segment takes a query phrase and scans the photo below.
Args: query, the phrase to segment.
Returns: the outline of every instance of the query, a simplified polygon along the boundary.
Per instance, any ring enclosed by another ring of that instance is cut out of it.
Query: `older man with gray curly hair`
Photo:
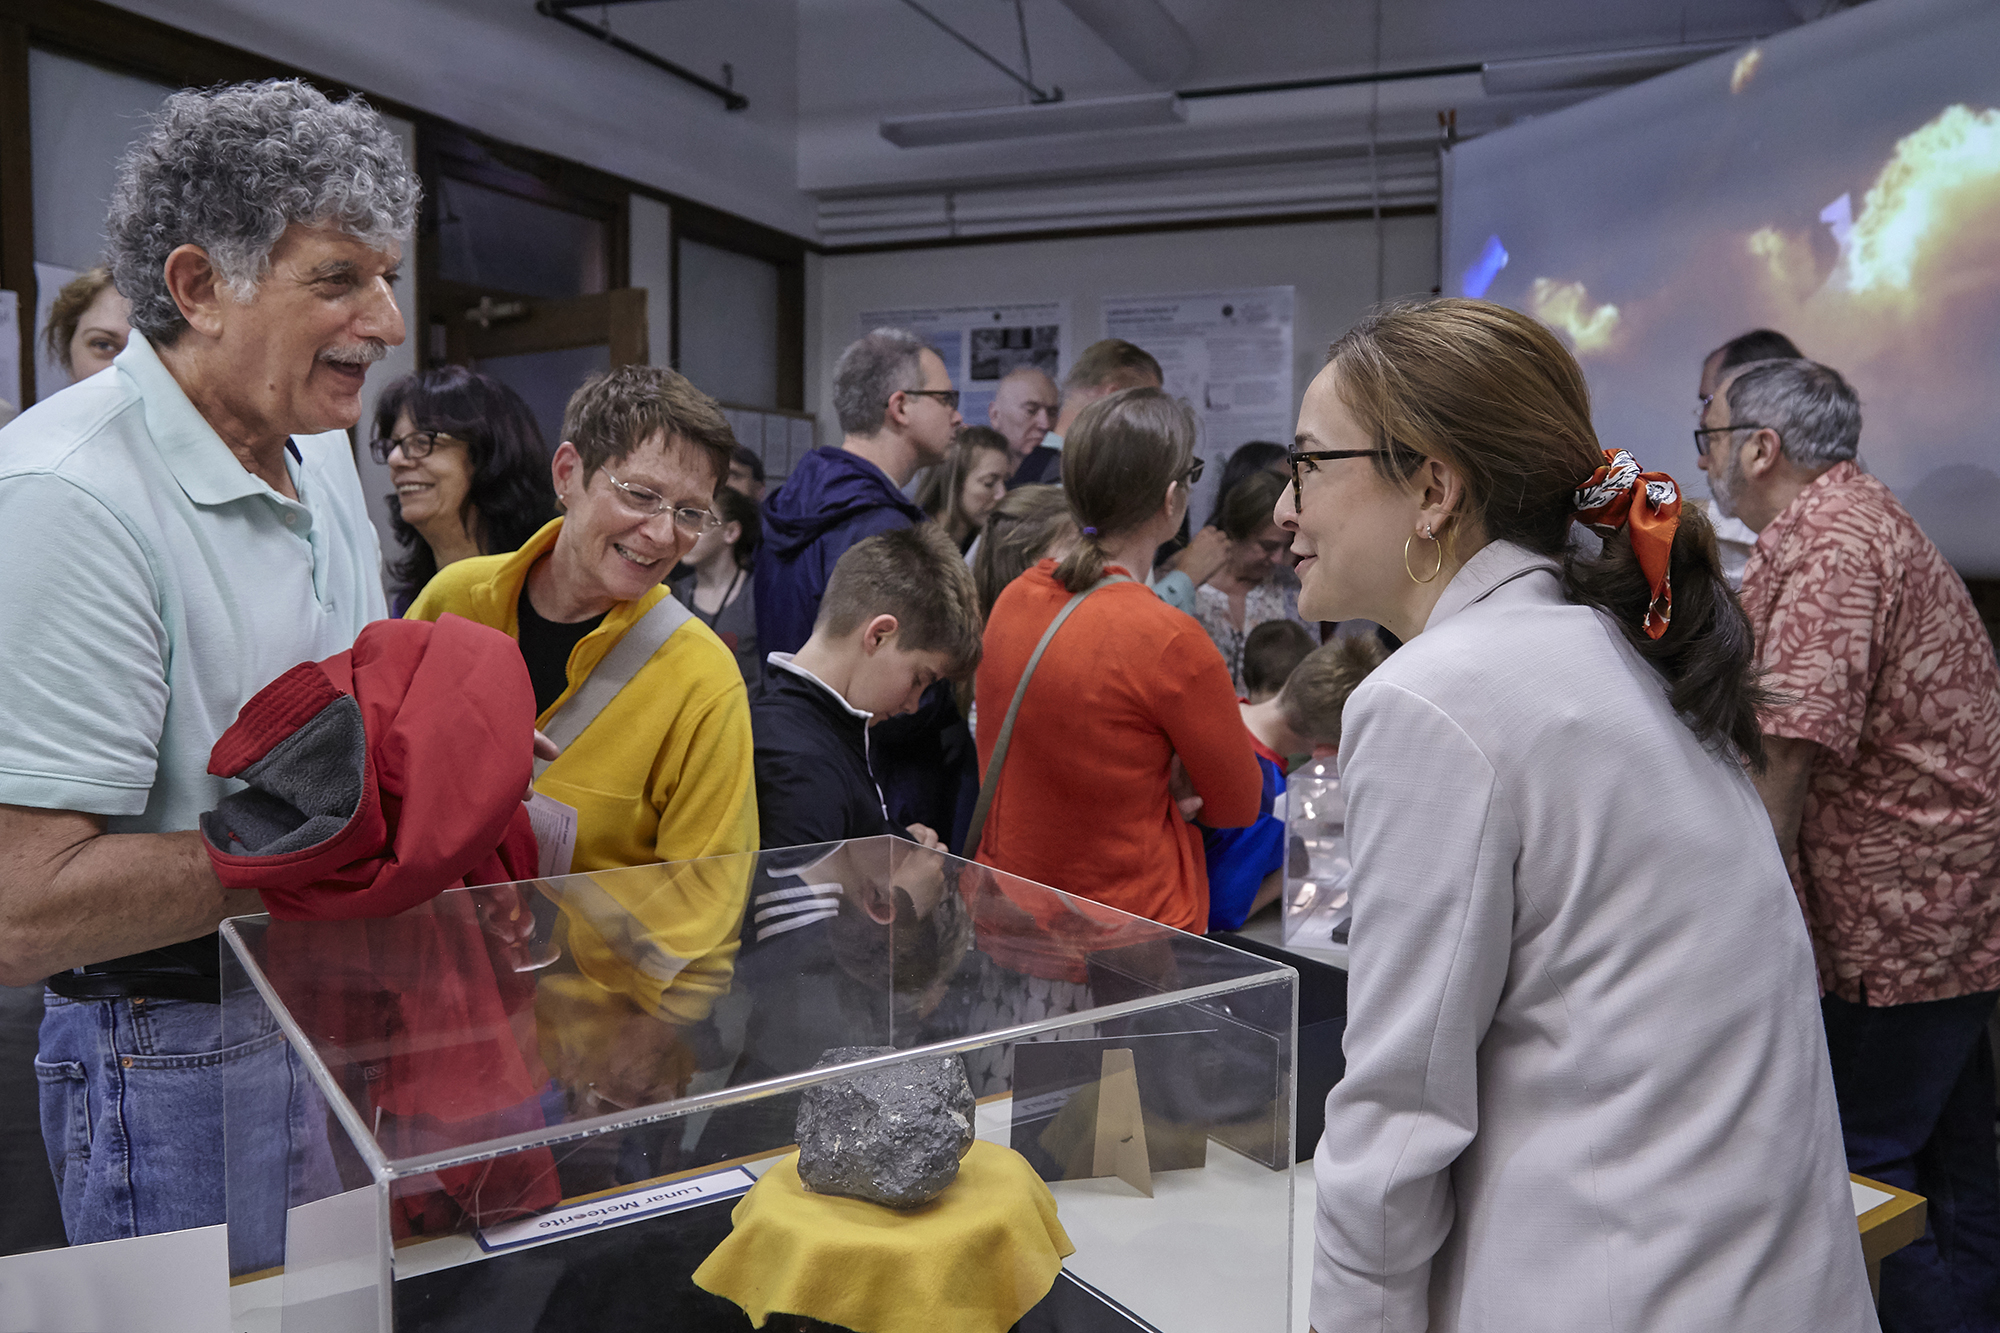
[[[18,985],[47,976],[50,993],[41,1033],[42,1121],[70,1242],[82,1243],[223,1221],[222,1084],[228,1062],[270,1064],[271,1102],[241,1109],[276,1133],[299,1113],[275,1032],[225,1050],[219,1020],[217,922],[260,904],[221,888],[194,830],[228,787],[206,771],[209,750],[250,696],[293,665],[347,649],[366,622],[385,616],[377,547],[344,431],[358,420],[364,374],[405,331],[391,288],[421,192],[398,139],[358,97],[337,104],[295,80],[173,94],[122,162],[107,229],[115,283],[132,304],[132,337],[112,368],[36,405],[0,436],[0,763],[0,981]]]

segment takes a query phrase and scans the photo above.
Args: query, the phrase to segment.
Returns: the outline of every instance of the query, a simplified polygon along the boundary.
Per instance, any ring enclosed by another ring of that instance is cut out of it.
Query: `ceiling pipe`
[[[602,27],[574,15],[569,11],[588,5],[594,9],[604,2],[623,4],[624,0],[536,0],[536,12],[601,42],[719,98],[728,111],[738,111],[749,107],[748,99],[731,88],[721,85],[657,54],[612,33],[607,23]]]
[[[1060,0],[1116,54],[1148,81],[1156,85],[1170,85],[1185,77],[1195,64],[1196,49],[1192,38],[1159,0]]]
[[[1059,86],[1044,90],[1033,83],[1031,79],[1014,71],[1005,63],[963,33],[956,29],[915,0],[901,0],[905,5],[930,22],[1028,92],[1036,104],[1059,102],[1064,98]]]
[[[1347,75],[1306,77],[1286,80],[1179,90],[1177,95],[1186,101],[1349,86],[1361,86],[1392,82],[1452,77],[1481,74],[1486,67],[1478,62],[1449,65],[1407,68]]]

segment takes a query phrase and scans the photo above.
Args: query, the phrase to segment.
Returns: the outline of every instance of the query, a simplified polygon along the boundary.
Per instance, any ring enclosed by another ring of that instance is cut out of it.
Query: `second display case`
[[[520,1333],[575,1328],[747,1329],[745,1286],[788,1293],[765,1308],[829,1322],[807,1293],[867,1270],[867,1252],[807,1247],[725,1284],[695,1273],[741,1222],[746,1191],[794,1158],[799,1101],[807,1088],[947,1054],[961,1060],[976,1104],[967,1169],[934,1202],[906,1212],[841,1199],[852,1225],[902,1249],[885,1299],[938,1287],[932,1267],[958,1262],[936,1210],[990,1205],[985,1164],[1001,1161],[1055,1205],[1053,1236],[1072,1248],[1049,1286],[1018,1295],[1026,1314],[974,1294],[936,1328],[1062,1333],[1139,1329],[1289,1333],[1296,974],[1288,967],[900,840],[877,839],[454,891],[393,919],[297,922],[245,917],[224,924],[224,1042],[283,1041],[290,1060],[228,1084],[225,1111],[233,1329]],[[741,946],[686,959],[670,948],[677,916],[732,900],[745,908]]]

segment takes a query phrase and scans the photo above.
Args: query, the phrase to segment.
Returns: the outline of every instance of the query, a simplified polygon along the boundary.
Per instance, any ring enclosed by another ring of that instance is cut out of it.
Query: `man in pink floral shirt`
[[[1775,702],[1764,712],[1769,767],[1758,783],[1801,896],[1820,960],[1825,1020],[1850,1169],[1927,1195],[1931,1211],[1926,1236],[1882,1265],[1884,1327],[1945,1330],[2000,1329],[2000,1176],[1995,1162],[1993,1062],[1985,1031],[2000,987],[2000,666],[1963,583],[1889,490],[1856,464],[1861,415],[1854,392],[1836,372],[1803,359],[1754,362],[1730,373],[1706,405],[1697,441],[1717,506],[1759,532],[1741,590]]]

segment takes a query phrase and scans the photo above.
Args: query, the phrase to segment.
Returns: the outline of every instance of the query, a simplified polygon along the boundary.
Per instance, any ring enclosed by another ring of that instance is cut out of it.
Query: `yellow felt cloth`
[[[798,1178],[796,1152],[773,1165],[732,1211],[733,1231],[693,1274],[697,1286],[739,1304],[759,1329],[773,1313],[791,1313],[863,1333],[1003,1333],[1046,1295],[1073,1247],[1057,1218],[1054,1197],[1023,1157],[1003,1146],[976,1140],[960,1164],[959,1175],[937,1198],[915,1209],[899,1210],[857,1199],[809,1193]]]

